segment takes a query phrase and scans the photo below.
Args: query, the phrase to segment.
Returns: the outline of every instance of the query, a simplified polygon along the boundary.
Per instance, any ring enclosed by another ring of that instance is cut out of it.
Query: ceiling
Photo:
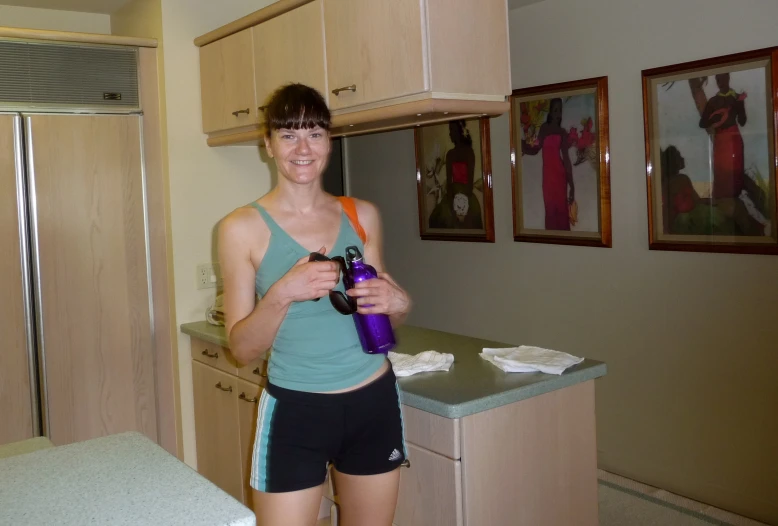
[[[0,0],[0,5],[63,10],[96,13],[112,14],[130,0]]]
[[[514,9],[543,1],[544,0],[508,0],[509,9]]]

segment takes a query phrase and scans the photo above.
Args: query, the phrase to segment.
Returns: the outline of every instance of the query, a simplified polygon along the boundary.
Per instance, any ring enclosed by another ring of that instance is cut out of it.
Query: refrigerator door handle
[[[17,114],[13,117],[14,139],[14,159],[16,182],[16,190],[22,281],[23,305],[29,380],[33,436],[38,436],[42,434],[36,356],[36,336],[34,319],[35,313],[33,302],[34,284],[32,279],[29,252],[30,247],[28,203],[26,192],[26,176],[24,150],[24,137],[22,116]]]
[[[48,437],[50,433],[50,415],[48,409],[48,396],[44,331],[44,322],[40,258],[37,199],[36,187],[34,156],[32,118],[25,115],[24,125],[26,144],[26,164],[27,186],[29,194],[30,220],[30,234],[32,261],[31,265],[33,278],[34,298],[37,307],[35,311],[36,315],[35,323],[38,367],[37,371],[39,390],[42,431],[42,435]]]

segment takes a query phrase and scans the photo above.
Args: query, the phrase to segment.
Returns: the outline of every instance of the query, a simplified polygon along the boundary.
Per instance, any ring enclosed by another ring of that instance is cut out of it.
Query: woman
[[[744,143],[738,126],[745,126],[747,119],[745,108],[745,93],[738,94],[730,88],[730,77],[728,73],[715,75],[719,92],[708,100],[701,117],[699,124],[700,128],[713,128],[713,176],[712,195],[714,199],[738,198],[744,188],[745,181],[744,154]]]
[[[475,157],[472,138],[463,119],[449,122],[449,138],[455,146],[446,153],[446,189],[442,200],[433,210],[429,219],[429,228],[435,228],[484,229],[480,204],[473,191],[475,171]]]
[[[312,526],[316,523],[328,463],[332,463],[341,505],[342,526],[391,525],[397,498],[400,466],[406,456],[396,379],[385,356],[364,354],[352,318],[336,312],[329,301],[316,301],[334,289],[344,291],[334,261],[308,261],[312,252],[344,256],[346,246],[355,245],[379,272],[378,278],[360,283],[347,294],[356,298],[360,313],[381,313],[389,315],[394,325],[402,323],[410,309],[410,296],[383,270],[381,221],[375,205],[356,199],[357,216],[368,237],[364,245],[345,213],[339,199],[322,191],[322,176],[330,155],[330,113],[321,94],[305,85],[286,85],[273,94],[265,110],[265,145],[278,170],[278,184],[258,200],[232,212],[219,225],[219,259],[223,274],[225,321],[231,352],[244,365],[271,349],[267,385],[258,404],[258,421],[253,453],[251,483],[259,526]]]
[[[568,134],[561,125],[562,119],[562,98],[555,98],[550,101],[549,112],[545,123],[540,126],[537,144],[531,146],[522,139],[522,153],[526,155],[536,155],[542,148],[543,172],[543,179],[542,184],[545,209],[545,230],[570,231],[570,211],[568,207],[575,199],[575,193],[571,162],[569,156],[569,149]]]

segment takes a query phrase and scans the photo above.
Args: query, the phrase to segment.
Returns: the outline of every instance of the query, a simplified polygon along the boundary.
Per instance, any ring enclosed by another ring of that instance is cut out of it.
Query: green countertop
[[[50,447],[0,460],[0,525],[69,526],[100,525],[124,526],[256,526],[256,518],[252,511],[142,434],[135,432],[128,432],[55,447]],[[47,444],[38,441],[30,444],[36,447]]]
[[[454,354],[455,362],[448,372],[436,372],[422,373],[398,379],[403,404],[448,418],[459,418],[526,399],[603,376],[607,373],[606,363],[588,359],[568,369],[561,375],[552,375],[541,373],[506,373],[482,359],[479,355],[483,348],[511,347],[516,345],[480,339],[413,326],[403,326],[396,330],[397,346],[393,352],[414,355],[427,350]],[[211,325],[206,322],[195,322],[181,325],[182,333],[225,347],[227,343],[224,328]]]

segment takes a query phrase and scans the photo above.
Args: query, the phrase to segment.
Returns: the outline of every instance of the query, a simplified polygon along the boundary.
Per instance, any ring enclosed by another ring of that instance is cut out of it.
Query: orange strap
[[[356,206],[354,201],[351,197],[341,196],[338,199],[342,206],[343,210],[351,222],[352,226],[363,243],[363,244],[367,242],[367,235],[359,221]]]

